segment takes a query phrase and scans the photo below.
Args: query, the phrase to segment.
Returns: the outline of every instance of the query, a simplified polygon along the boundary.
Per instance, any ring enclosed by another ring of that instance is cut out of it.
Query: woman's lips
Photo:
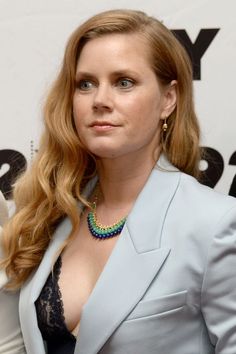
[[[109,122],[96,122],[92,123],[90,127],[94,130],[99,131],[108,131],[118,127],[118,125],[113,124]]]

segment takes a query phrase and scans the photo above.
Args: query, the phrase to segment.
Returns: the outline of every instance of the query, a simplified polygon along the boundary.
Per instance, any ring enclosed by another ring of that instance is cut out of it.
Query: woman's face
[[[115,158],[126,155],[134,157],[136,153],[143,153],[148,155],[153,154],[159,144],[161,120],[170,114],[175,105],[175,88],[173,84],[166,88],[161,87],[149,62],[148,56],[149,51],[139,34],[112,34],[93,39],[86,43],[82,50],[78,61],[76,73],[76,88],[73,100],[73,109],[76,128],[80,139],[90,152],[101,158]]]

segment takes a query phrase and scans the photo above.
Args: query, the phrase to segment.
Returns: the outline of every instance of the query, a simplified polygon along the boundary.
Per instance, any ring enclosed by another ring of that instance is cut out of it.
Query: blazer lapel
[[[45,353],[42,337],[37,324],[37,316],[34,303],[38,297],[52,269],[53,264],[56,260],[57,254],[61,246],[68,236],[71,230],[71,221],[66,217],[61,223],[56,230],[52,240],[36,272],[32,274],[32,275],[22,288],[20,293],[19,308],[21,327],[27,353],[41,354]],[[85,187],[84,196],[87,197],[96,183],[97,178],[95,178]],[[79,204],[78,208],[81,208],[81,204]]]
[[[46,252],[40,265],[37,270],[21,289],[20,296],[19,305],[20,321],[25,345],[27,353],[41,354],[45,353],[42,337],[37,324],[37,316],[34,303],[38,297],[43,287],[52,268],[53,264],[56,259],[56,255],[63,242],[68,236],[71,230],[71,226],[70,222],[67,217],[60,225],[57,230],[54,236],[53,242],[49,246]]]
[[[102,347],[115,330],[128,315],[144,295],[146,291],[153,279],[158,273],[168,256],[170,249],[166,248],[161,248],[161,236],[163,226],[168,209],[179,183],[179,172],[171,172],[159,169],[157,166],[152,172],[144,188],[140,194],[127,220],[123,230],[104,269],[99,278],[95,287],[83,309],[82,313],[78,338],[75,351],[76,354],[97,354]]]

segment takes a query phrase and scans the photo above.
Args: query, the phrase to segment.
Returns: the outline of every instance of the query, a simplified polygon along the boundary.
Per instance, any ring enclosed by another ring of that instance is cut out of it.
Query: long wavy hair
[[[162,137],[161,141],[162,149],[172,164],[184,172],[196,177],[198,173],[198,165],[200,157],[199,142],[199,128],[193,105],[192,80],[192,68],[190,60],[186,52],[174,35],[162,23],[140,11],[126,10],[113,10],[98,14],[88,20],[74,31],[68,42],[60,72],[50,91],[44,107],[44,119],[45,127],[36,158],[29,169],[21,176],[15,185],[13,194],[16,206],[16,212],[4,228],[3,235],[3,248],[5,257],[1,264],[6,270],[9,280],[8,287],[14,289],[20,287],[39,264],[52,237],[55,228],[62,218],[67,215],[71,221],[72,229],[68,239],[72,236],[78,226],[80,219],[77,206],[78,200],[89,207],[89,203],[82,197],[82,191],[86,183],[96,172],[96,160],[82,145],[77,134],[73,117],[73,97],[75,89],[75,81],[76,67],[81,51],[86,43],[92,39],[105,35],[116,33],[123,34],[138,33],[145,41],[150,50],[150,63],[161,85],[167,85],[173,80],[177,80],[177,103],[175,109],[168,119],[168,130]]]

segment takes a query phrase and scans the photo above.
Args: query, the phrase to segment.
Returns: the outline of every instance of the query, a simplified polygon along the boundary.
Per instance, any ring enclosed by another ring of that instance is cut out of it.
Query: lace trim
[[[61,292],[59,287],[58,282],[60,276],[62,263],[61,257],[60,255],[54,265],[53,270],[50,274],[39,296],[35,303],[37,313],[38,321],[38,325],[43,337],[46,341],[56,337],[59,338],[65,337],[70,338],[75,340],[75,337],[68,329],[65,322],[64,309]]]

